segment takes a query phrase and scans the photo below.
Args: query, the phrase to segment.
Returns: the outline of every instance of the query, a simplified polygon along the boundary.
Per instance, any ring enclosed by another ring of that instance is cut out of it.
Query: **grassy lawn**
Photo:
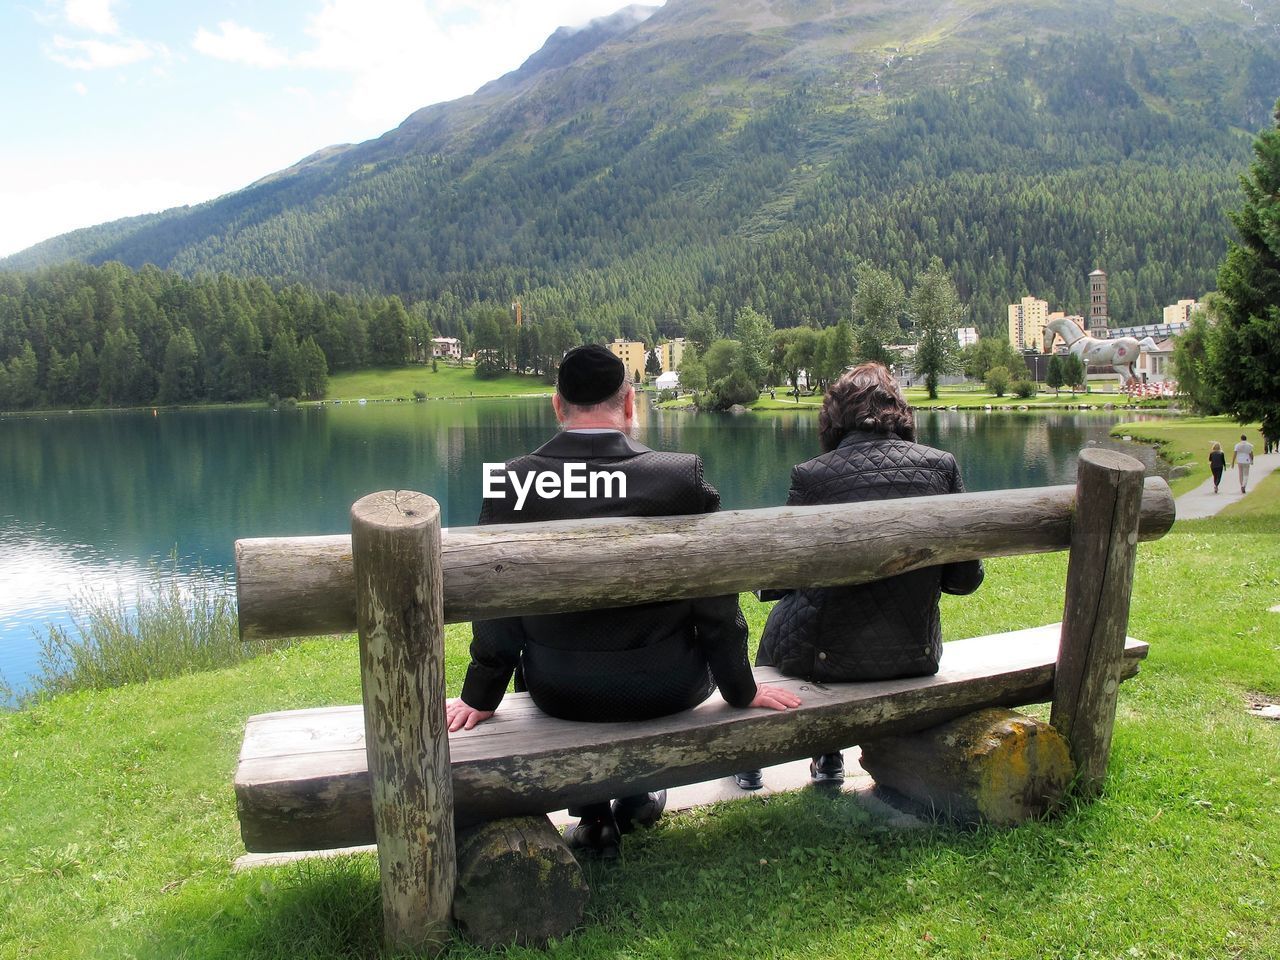
[[[368,400],[413,399],[415,391],[422,391],[428,398],[495,397],[549,394],[554,389],[537,376],[506,374],[486,381],[476,378],[472,367],[460,367],[439,363],[437,372],[433,373],[429,365],[413,365],[404,367],[366,370],[334,374],[330,378],[325,400]]]
[[[1110,779],[1102,800],[1017,829],[886,831],[847,799],[813,794],[747,799],[665,819],[655,830],[628,838],[620,864],[591,869],[593,895],[584,928],[546,952],[509,950],[507,957],[620,958],[748,957],[1254,958],[1280,956],[1280,726],[1246,714],[1246,700],[1258,694],[1280,701],[1280,616],[1267,608],[1280,602],[1280,476],[1273,476],[1244,501],[1238,514],[1179,524],[1165,540],[1140,546],[1129,633],[1152,643],[1150,659],[1122,689]],[[230,783],[246,716],[256,712],[357,701],[360,694],[355,643],[346,639],[309,641],[229,669],[98,693],[70,694],[0,720],[0,957],[345,958],[377,956],[380,931],[376,861],[367,855],[232,875],[229,865],[241,850]],[[949,638],[1034,625],[1061,616],[1065,554],[990,561],[987,583],[971,598],[945,598],[944,623]],[[448,676],[456,693],[466,661],[467,628],[448,629]],[[768,608],[744,596],[754,639]],[[458,942],[446,956],[478,956]]]
[[[1262,450],[1260,424],[1241,424],[1227,417],[1179,417],[1166,420],[1123,423],[1116,425],[1111,432],[1112,436],[1131,436],[1135,441],[1160,445],[1162,457],[1171,463],[1189,468],[1188,475],[1171,480],[1171,487],[1176,495],[1195,488],[1209,477],[1208,455],[1213,442],[1220,442],[1230,465],[1233,446],[1242,433],[1248,435],[1258,451]]]
[[[1104,387],[1095,384],[1089,394],[1081,392],[1074,395],[1064,390],[1058,396],[1050,391],[1043,391],[1034,397],[1026,399],[1017,398],[1008,393],[1002,397],[997,397],[981,386],[973,385],[942,387],[936,400],[930,400],[924,388],[911,388],[905,391],[906,398],[913,407],[924,409],[937,409],[955,407],[962,409],[983,409],[987,407],[1015,409],[1022,405],[1032,408],[1074,408],[1082,404],[1098,407],[1110,402],[1118,406],[1128,404],[1129,398],[1115,390],[1114,385],[1109,384]],[[802,393],[798,401],[783,389],[777,389],[772,399],[765,393],[748,408],[757,411],[773,411],[820,408],[823,398],[823,394],[811,395]],[[659,405],[665,409],[682,409],[692,405],[691,397],[686,396]],[[1151,403],[1152,407],[1163,408],[1166,403]]]

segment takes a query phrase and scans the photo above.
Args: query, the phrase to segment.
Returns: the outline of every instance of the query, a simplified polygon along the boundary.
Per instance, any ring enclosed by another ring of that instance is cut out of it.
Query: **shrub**
[[[679,395],[677,390],[669,388],[665,388],[658,392],[658,402],[665,402],[677,399]]]
[[[759,395],[759,390],[747,374],[739,369],[735,369],[728,375],[716,381],[707,392],[710,408],[717,410],[724,410],[736,404],[747,404],[755,401]]]
[[[41,643],[38,674],[33,678],[34,693],[24,699],[85,689],[101,689],[223,667],[296,642],[292,640],[242,642],[239,636],[237,612],[229,583],[224,579],[211,581],[198,573],[195,578],[181,576],[177,571],[154,570],[148,585],[140,587],[132,605],[121,593],[111,596],[82,592],[71,603],[72,627],[52,626]]]
[[[985,382],[988,388],[997,397],[1002,397],[1009,384],[1011,375],[1007,367],[999,365],[988,369],[985,376]]]
[[[1012,391],[1017,398],[1022,399],[1029,399],[1035,397],[1037,393],[1037,386],[1035,382],[1026,379],[1015,381],[1011,386]]]

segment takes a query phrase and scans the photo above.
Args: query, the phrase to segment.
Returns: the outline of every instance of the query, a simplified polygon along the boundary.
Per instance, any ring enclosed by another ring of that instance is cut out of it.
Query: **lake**
[[[70,599],[87,592],[133,597],[157,565],[174,569],[179,577],[221,581],[231,573],[236,538],[347,532],[350,504],[368,492],[396,488],[420,490],[440,500],[447,526],[471,525],[479,513],[481,465],[535,449],[556,430],[548,399],[326,405],[274,412],[264,408],[55,413],[0,417],[0,675],[20,692],[36,667],[39,637],[51,623],[68,624]],[[1073,482],[1077,452],[1090,443],[1122,446],[1155,468],[1152,450],[1108,440],[1110,427],[1135,413],[1006,413],[920,412],[919,440],[955,453],[970,491]],[[722,415],[653,411],[641,404],[641,439],[653,448],[699,452],[728,509],[782,504],[786,496],[791,466],[818,453],[817,418],[812,412]]]

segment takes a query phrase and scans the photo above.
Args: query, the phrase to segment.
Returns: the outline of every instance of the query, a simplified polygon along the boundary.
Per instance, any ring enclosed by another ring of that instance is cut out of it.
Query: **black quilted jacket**
[[[942,652],[939,607],[940,593],[967,594],[976,590],[984,577],[980,560],[918,570],[871,583],[849,586],[787,591],[770,613],[761,641],[757,664],[775,666],[785,674],[818,681],[874,680],[936,673]],[[964,492],[959,468],[952,454],[893,436],[854,430],[832,451],[794,467],[788,504],[799,505],[854,502]]]
[[[537,706],[553,716],[582,721],[626,721],[661,716],[691,708],[706,699],[717,685],[728,703],[745,707],[757,692],[747,652],[747,627],[735,594],[572,613],[474,621],[470,663],[460,697],[476,709],[496,709],[518,664],[523,672],[516,689],[527,689]],[[560,520],[587,517],[657,516],[699,514],[719,510],[720,495],[703,477],[703,464],[695,454],[653,451],[615,431],[600,433],[562,432],[532,454],[510,461],[506,468],[520,475],[542,471],[561,473],[569,461],[622,472],[628,477],[626,499],[538,497],[534,487],[519,512],[511,499],[485,499],[480,524]]]

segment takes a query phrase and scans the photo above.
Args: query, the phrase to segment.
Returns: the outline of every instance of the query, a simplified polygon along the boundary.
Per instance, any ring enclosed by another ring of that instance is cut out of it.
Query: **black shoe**
[[[761,789],[764,785],[762,771],[758,769],[737,772],[733,776],[737,786],[742,790],[747,791],[752,791]]]
[[[811,762],[810,767],[811,780],[816,785],[839,785],[843,783],[844,777],[844,767],[842,753],[836,752],[815,757]]]
[[[667,797],[666,789],[637,796],[622,798],[613,802],[612,809],[620,834],[628,834],[638,827],[651,827],[657,823],[665,808]]]
[[[617,823],[611,812],[607,817],[585,817],[576,825],[569,827],[565,832],[565,840],[570,849],[589,858],[608,860],[617,859],[620,853],[620,835]]]

